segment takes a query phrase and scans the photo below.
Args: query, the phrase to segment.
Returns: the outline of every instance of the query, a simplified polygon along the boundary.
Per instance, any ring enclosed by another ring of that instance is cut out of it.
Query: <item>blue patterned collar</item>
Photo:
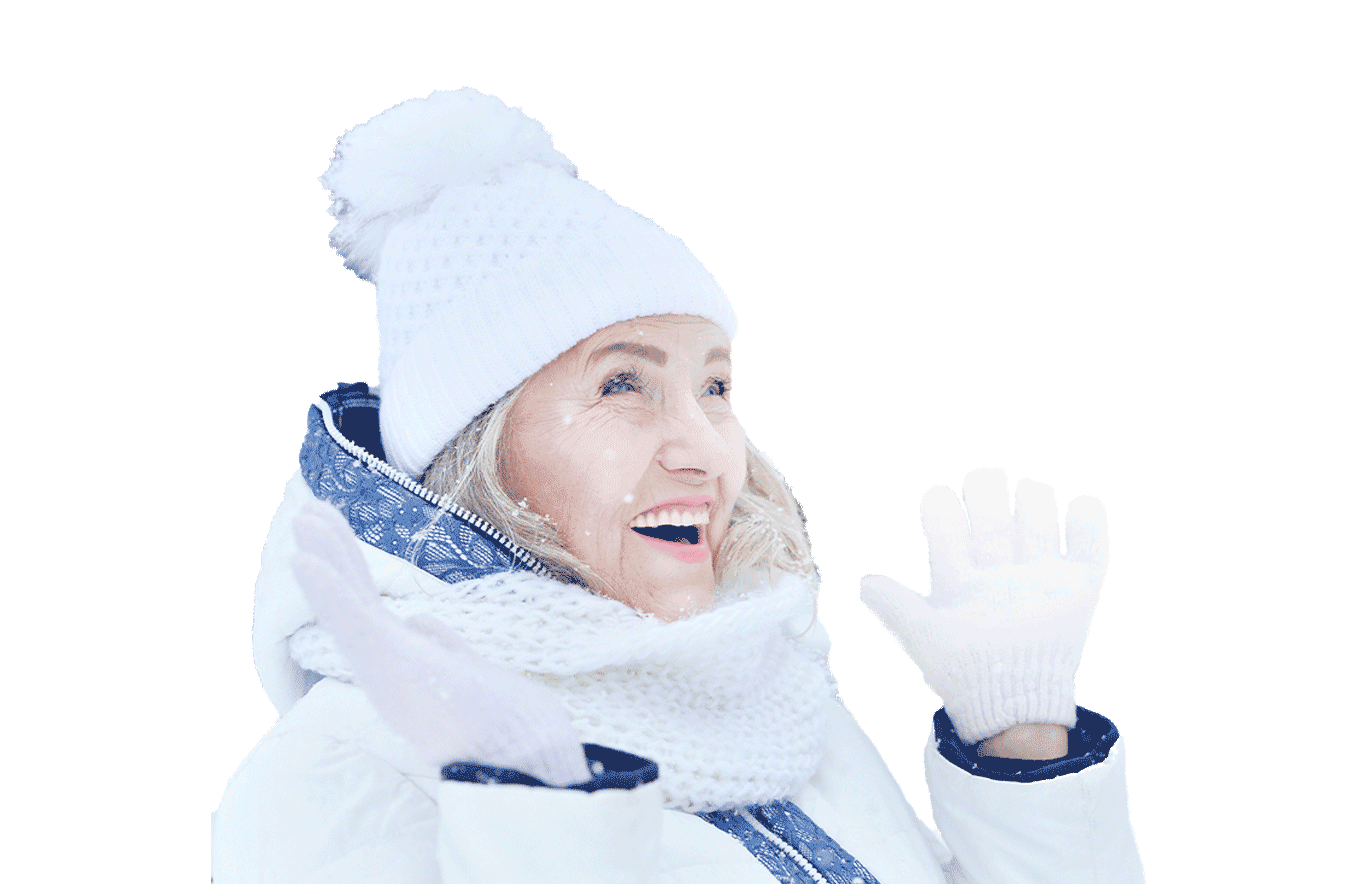
[[[547,575],[544,566],[483,519],[450,503],[384,461],[378,428],[379,397],[365,383],[344,384],[322,395],[309,410],[308,430],[299,455],[301,473],[315,496],[338,507],[360,539],[385,552],[405,560],[443,581],[452,583],[510,570],[527,570]]]

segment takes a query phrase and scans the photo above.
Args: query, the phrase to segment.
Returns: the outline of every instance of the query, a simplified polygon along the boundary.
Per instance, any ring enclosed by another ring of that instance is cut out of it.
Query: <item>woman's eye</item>
[[[612,376],[601,386],[601,396],[617,393],[630,392],[637,392],[640,388],[639,380],[632,372],[623,372]]]
[[[721,396],[726,396],[730,391],[730,381],[723,379],[714,379],[709,382],[704,395]]]

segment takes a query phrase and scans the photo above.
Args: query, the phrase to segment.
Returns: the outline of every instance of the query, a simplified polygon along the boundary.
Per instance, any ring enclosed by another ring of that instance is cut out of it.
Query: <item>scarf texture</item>
[[[836,691],[827,664],[828,640],[814,616],[814,588],[797,575],[749,576],[706,612],[668,623],[581,588],[529,572],[513,571],[449,584],[422,573],[382,589],[387,606],[398,616],[430,615],[456,631],[481,657],[553,688],[571,715],[582,740],[641,755],[658,763],[667,808],[700,812],[780,800],[797,794],[818,768],[824,752],[826,710]],[[302,668],[351,683],[353,675],[331,635],[311,623],[290,635],[290,655]]]

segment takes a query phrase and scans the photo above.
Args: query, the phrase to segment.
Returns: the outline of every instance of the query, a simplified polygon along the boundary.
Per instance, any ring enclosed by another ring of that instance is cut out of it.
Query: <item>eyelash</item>
[[[636,371],[626,370],[617,373],[609,377],[602,386],[600,392],[601,396],[605,396],[620,392],[628,392],[615,389],[620,385],[627,384],[632,387],[634,392],[641,392],[644,386],[640,376]]]
[[[708,383],[708,389],[716,388],[714,395],[721,397],[726,397],[731,391],[731,382],[729,378],[711,378]]]
[[[600,395],[605,396],[623,392],[642,392],[645,387],[643,380],[638,372],[631,370],[625,370],[614,374],[605,381],[600,390]],[[725,397],[731,392],[731,381],[727,378],[710,378],[704,394],[709,392],[718,397]],[[621,390],[617,388],[627,384],[633,390]]]

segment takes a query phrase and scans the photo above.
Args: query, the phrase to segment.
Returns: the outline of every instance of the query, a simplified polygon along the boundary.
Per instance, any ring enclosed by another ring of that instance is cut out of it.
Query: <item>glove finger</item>
[[[591,775],[580,738],[572,728],[571,738],[567,740],[555,739],[542,734],[526,733],[527,741],[514,746],[514,751],[503,752],[500,745],[490,747],[488,751],[493,765],[517,770],[533,776],[550,785],[563,786],[589,780]]]
[[[892,632],[909,651],[924,625],[931,617],[932,609],[928,600],[883,575],[868,575],[861,579],[861,598],[888,630]]]
[[[360,542],[350,527],[345,516],[334,505],[318,500],[306,503],[293,523],[293,530],[299,548],[331,563],[338,572],[349,575],[352,580],[374,584],[369,577],[369,569],[360,547]]]
[[[971,472],[966,476],[963,486],[963,496],[970,523],[971,551],[975,565],[982,567],[990,567],[1012,563],[1013,522],[1008,497],[1006,477],[1003,471],[998,469],[984,469]]]
[[[480,659],[451,654],[450,658],[421,669],[421,699],[402,684],[393,687],[406,693],[395,714],[405,719],[404,729],[433,764],[439,765],[453,761],[474,761],[516,769],[557,785],[589,779],[580,738],[567,710],[553,691],[510,671]]]
[[[438,619],[424,614],[417,614],[407,618],[403,622],[411,629],[422,634],[451,652],[470,655],[477,657],[475,653],[459,633]]]
[[[1059,522],[1053,489],[1048,485],[1023,478],[1017,485],[1013,535],[1013,562],[1019,564],[1045,558],[1058,558],[1060,554]]]
[[[345,647],[357,681],[373,706],[393,729],[410,740],[431,764],[438,766],[457,760],[491,760],[490,755],[480,751],[498,705],[491,692],[480,687],[484,680],[472,664],[462,669],[457,665],[465,659],[449,653],[430,640],[410,630],[404,630],[402,643],[389,644],[358,656]]]
[[[319,623],[336,638],[345,653],[353,659],[372,646],[376,646],[403,627],[398,620],[382,606],[372,588],[354,585],[347,574],[338,571],[331,562],[312,553],[301,551],[292,558],[292,569]]]
[[[545,783],[556,786],[563,786],[586,781],[592,777],[586,761],[584,749],[579,738],[573,743],[548,743],[533,759],[527,758],[519,769],[525,770]]]
[[[419,696],[424,707],[433,694],[448,703],[457,673],[471,670],[474,665],[488,666],[465,646],[462,652],[444,645],[441,635],[429,636],[426,629],[414,629],[387,609],[372,588],[355,587],[327,561],[301,551],[291,563],[322,628],[331,633],[359,680],[376,706],[404,705],[396,698],[412,694]]]
[[[1065,532],[1068,560],[1087,564],[1098,579],[1104,574],[1109,560],[1109,548],[1106,513],[1099,499],[1089,496],[1082,496],[1071,502],[1067,510]]]
[[[476,752],[477,747],[496,745],[489,735],[497,731],[496,720],[509,713],[510,691],[502,688],[518,677],[468,654],[452,652],[433,639],[408,626],[376,602],[377,609],[364,609],[341,601],[328,603],[329,615],[320,614],[320,624],[332,633],[367,698],[388,724],[411,741],[428,761],[437,766],[456,760],[491,759],[491,755]],[[320,572],[328,565],[320,560],[296,558],[297,573],[308,567]]]
[[[931,575],[931,603],[942,606],[950,601],[960,583],[960,573],[972,566],[969,525],[964,511],[956,495],[949,487],[935,486],[925,493],[921,503],[921,520],[928,543]]]
[[[563,785],[590,779],[580,738],[569,714],[556,695],[539,685],[520,678],[502,698],[503,703],[511,703],[509,709],[495,720],[491,732],[483,734],[485,741],[484,750],[500,760],[495,763],[526,772],[554,785]]]
[[[403,722],[399,730],[409,734],[408,724],[414,715],[406,710],[424,707],[438,695],[444,697],[443,685],[437,685],[438,673],[453,671],[458,661],[441,643],[410,628],[385,607],[375,587],[357,539],[336,509],[325,504],[307,508],[296,520],[295,533],[301,548],[292,559],[292,569],[321,627],[331,633],[373,703],[393,723]]]

